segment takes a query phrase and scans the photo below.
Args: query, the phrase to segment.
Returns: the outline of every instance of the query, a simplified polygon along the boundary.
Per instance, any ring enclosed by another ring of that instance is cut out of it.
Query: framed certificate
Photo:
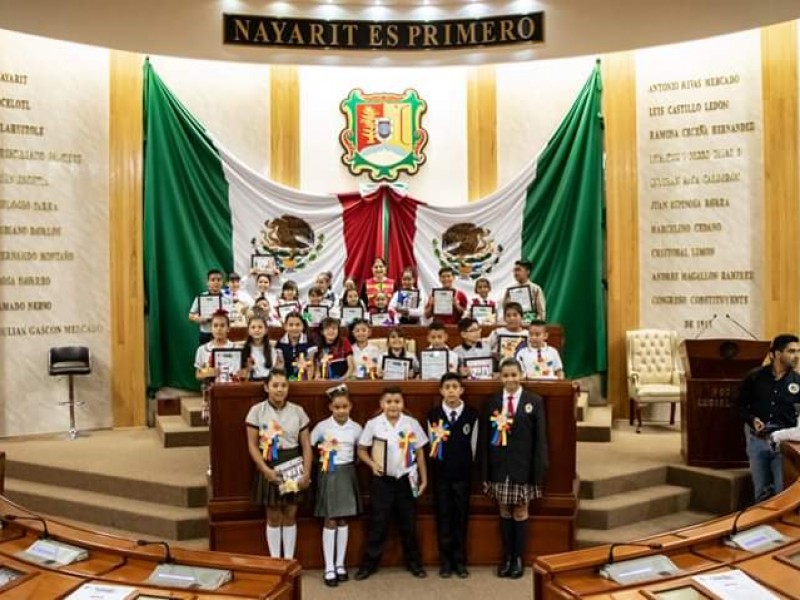
[[[468,368],[470,379],[481,380],[489,380],[493,378],[494,364],[494,359],[491,357],[473,357],[464,359],[464,365]]]
[[[442,349],[425,349],[420,352],[420,375],[421,379],[430,380],[439,380],[449,369],[449,351]]]
[[[533,302],[533,297],[531,289],[528,285],[523,286],[518,286],[507,288],[507,296],[509,302],[515,302],[521,305],[523,313],[529,313],[534,311]]]
[[[375,312],[370,315],[370,321],[373,326],[384,326],[394,324],[388,312]]]
[[[398,291],[398,304],[404,308],[409,309],[415,309],[419,307],[420,294],[418,289],[406,290],[402,289]]]
[[[433,306],[433,314],[439,316],[448,316],[453,315],[454,311],[455,289],[436,288],[432,290]]]
[[[216,348],[212,350],[213,363],[216,369],[220,369],[217,378],[217,382],[231,382],[242,368],[242,358],[243,348]]]
[[[413,362],[411,358],[400,358],[384,356],[382,362],[383,380],[407,380],[411,371]]]
[[[232,296],[224,295],[221,298],[221,309],[225,311],[228,314],[229,318],[233,318],[235,310],[235,302]]]
[[[251,268],[259,273],[266,273],[271,275],[276,273],[276,265],[274,257],[270,255],[253,254],[251,257]]]
[[[276,308],[280,321],[284,321],[287,315],[293,312],[298,312],[298,306],[293,303],[288,304],[279,304]]]
[[[329,313],[329,307],[324,305],[316,306],[312,306],[308,305],[305,310],[309,318],[308,326],[318,327],[324,319],[328,317]]]
[[[343,325],[348,326],[356,319],[362,319],[364,314],[364,310],[362,306],[350,307],[344,307],[344,305],[341,309],[341,320]]]
[[[387,449],[388,443],[386,439],[374,437],[372,443],[370,454],[371,458],[380,468],[382,473],[385,475],[387,470],[388,448]]]
[[[527,342],[528,338],[524,336],[508,335],[498,335],[498,354],[501,360],[505,358],[514,357],[522,345]]]
[[[205,319],[209,319],[218,311],[222,308],[222,295],[203,294],[197,297],[198,301],[198,310],[201,317]]]
[[[476,305],[471,307],[471,315],[480,325],[489,324],[493,324],[496,322],[495,309],[491,306],[484,306]]]
[[[299,456],[276,465],[272,467],[281,480],[279,487],[279,491],[281,495],[289,493],[295,493],[299,491],[299,483],[304,475],[303,456]]]

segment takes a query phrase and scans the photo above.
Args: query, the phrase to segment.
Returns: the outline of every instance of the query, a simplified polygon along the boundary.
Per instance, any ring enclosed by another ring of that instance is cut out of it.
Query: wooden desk
[[[800,566],[782,556],[800,552],[800,479],[795,478],[793,483],[781,494],[750,508],[738,518],[738,531],[762,524],[770,525],[791,539],[779,548],[759,553],[752,553],[728,547],[724,542],[731,532],[736,514],[714,519],[705,523],[636,541],[663,545],[661,550],[620,546],[614,552],[617,561],[657,554],[665,554],[680,568],[690,573],[682,573],[680,577],[638,585],[622,586],[600,576],[597,570],[608,561],[609,545],[567,553],[537,557],[534,566],[534,579],[535,597],[541,600],[575,598],[609,599],[619,600],[653,598],[648,593],[671,589],[680,583],[687,584],[693,575],[724,569],[740,569],[763,585],[774,590],[779,597],[800,600]],[[800,444],[783,444],[782,449],[790,471],[800,463]]]
[[[240,600],[262,598],[278,600],[301,600],[300,567],[297,561],[291,561],[173,548],[172,553],[177,564],[232,570],[233,580],[214,591],[190,591],[144,584],[163,557],[164,549],[157,546],[137,546],[136,541],[76,527],[48,520],[48,528],[53,539],[88,549],[89,557],[85,560],[59,568],[50,568],[28,562],[17,557],[17,553],[28,548],[40,536],[42,525],[34,521],[8,521],[0,532],[0,564],[24,572],[25,576],[0,589],[0,599],[47,600],[61,598],[89,582],[116,584],[136,587],[141,593],[149,592],[155,595],[184,600]],[[31,513],[0,496],[0,514],[7,515],[27,516]]]
[[[251,505],[249,498],[255,468],[248,453],[244,425],[247,412],[253,404],[264,399],[263,385],[255,383],[215,385],[211,393],[210,447],[212,471],[212,495],[209,503],[210,549],[259,554],[266,554],[263,507]],[[539,554],[570,549],[574,544],[577,501],[575,490],[576,448],[575,404],[578,391],[577,385],[566,381],[525,382],[525,387],[541,395],[545,405],[550,464],[543,497],[532,504],[529,525],[530,540],[527,561]],[[494,564],[501,559],[497,512],[494,502],[482,495],[478,473],[480,466],[476,465],[473,479],[468,555],[471,564]],[[313,518],[313,490],[299,510],[297,557],[305,567],[322,567],[320,547],[321,520]],[[330,386],[329,382],[290,382],[289,399],[305,407],[313,424],[330,416],[324,390]],[[353,404],[352,418],[362,424],[377,414],[380,392],[386,384],[380,381],[357,381],[348,383]],[[426,381],[401,382],[405,393],[406,410],[423,422],[429,409],[440,402],[438,383]],[[438,559],[433,508],[430,494],[426,493],[419,501],[418,530],[424,562],[431,565]],[[501,387],[497,381],[465,382],[464,400],[482,414],[487,401]],[[349,550],[349,559],[352,563],[360,558],[363,549],[365,516],[351,522]],[[402,564],[399,542],[392,536],[384,557],[384,564]],[[361,465],[359,472],[363,500],[368,504],[368,471]]]
[[[417,350],[427,347],[427,340],[428,328],[423,326],[402,325],[398,326],[408,338],[415,340]],[[548,337],[548,345],[555,347],[563,357],[564,341],[564,332],[561,324],[547,325]],[[448,335],[448,345],[453,348],[461,344],[461,339],[456,325],[445,325]],[[229,339],[236,342],[244,341],[248,335],[245,327],[235,327],[230,330]],[[372,327],[371,338],[386,338],[393,327]],[[269,339],[278,340],[283,334],[283,330],[278,327],[269,327]],[[484,338],[488,336],[499,325],[484,325],[481,330]],[[341,328],[342,335],[347,335],[347,328]]]

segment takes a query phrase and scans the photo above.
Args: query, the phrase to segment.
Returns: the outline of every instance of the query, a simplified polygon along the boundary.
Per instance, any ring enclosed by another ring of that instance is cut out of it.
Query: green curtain
[[[212,267],[229,273],[233,265],[231,213],[228,202],[228,188],[218,154],[203,128],[173,95],[146,61],[144,67],[144,255],[149,357],[149,387],[151,391],[166,386],[198,390],[193,367],[194,354],[198,344],[198,326],[188,320],[189,309],[194,297],[206,289],[205,273]]]
[[[533,263],[531,279],[541,285],[546,292],[548,321],[563,324],[565,331],[565,362],[568,377],[579,377],[606,370],[606,316],[603,283],[604,246],[603,127],[601,111],[602,83],[599,61],[575,102],[539,158],[536,177],[528,192],[524,212],[522,239],[522,256]]]

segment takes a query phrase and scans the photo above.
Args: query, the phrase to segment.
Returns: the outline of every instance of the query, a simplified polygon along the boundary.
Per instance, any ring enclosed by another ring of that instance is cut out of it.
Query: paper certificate
[[[209,319],[222,308],[221,296],[218,295],[205,294],[198,296],[198,309],[200,317],[205,319]]]
[[[494,324],[496,320],[495,315],[494,307],[488,306],[474,305],[471,309],[471,315],[480,325],[489,324]]]
[[[383,380],[407,380],[412,367],[412,358],[400,358],[384,356],[382,362]]]
[[[221,298],[221,309],[227,313],[230,319],[235,319],[235,302],[232,296],[223,295]]]
[[[449,369],[449,354],[448,350],[428,349],[420,351],[420,375],[421,379],[430,380],[439,380]]]
[[[527,337],[523,336],[507,335],[498,335],[498,353],[501,359],[515,357],[518,350],[527,341]]]
[[[315,327],[319,326],[324,319],[328,317],[329,313],[329,306],[319,305],[321,306],[306,306],[306,312],[308,315],[308,322],[309,326]]]
[[[398,291],[398,304],[405,309],[414,309],[418,308],[420,295],[419,290],[415,289],[409,290],[402,289]]]
[[[438,288],[432,290],[433,302],[433,314],[439,316],[448,316],[453,314],[454,308],[455,290],[451,289]]]
[[[341,320],[343,325],[350,325],[354,320],[363,318],[364,312],[363,308],[361,306],[353,307],[344,307],[344,305],[341,309]]]
[[[294,493],[299,492],[299,481],[303,478],[304,474],[303,458],[299,456],[272,467],[280,479],[279,490],[281,494]]]
[[[298,306],[293,303],[288,304],[278,304],[276,309],[280,320],[284,322],[289,313],[298,312]]]
[[[494,362],[492,357],[474,357],[470,358],[466,358],[463,362],[469,371],[469,378],[477,380],[488,380],[493,378]]]
[[[387,449],[388,441],[385,439],[373,437],[370,455],[373,462],[374,462],[380,467],[382,474],[386,475],[388,454]]]
[[[251,256],[251,268],[258,273],[276,274],[276,266],[274,257],[270,255],[263,255],[255,254]]]
[[[534,312],[533,303],[533,297],[531,288],[526,285],[522,286],[511,287],[507,289],[508,302],[517,302],[522,308],[523,314]]]
[[[370,315],[371,324],[378,327],[383,326],[392,325],[393,322],[388,312],[375,312]]]
[[[215,381],[222,383],[233,381],[242,367],[242,348],[216,348],[212,350],[213,366],[220,371]]]

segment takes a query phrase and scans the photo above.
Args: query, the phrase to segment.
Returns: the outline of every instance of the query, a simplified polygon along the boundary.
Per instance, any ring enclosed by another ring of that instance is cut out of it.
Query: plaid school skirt
[[[504,482],[484,482],[484,493],[490,498],[495,499],[498,503],[506,505],[515,505],[528,504],[531,500],[542,497],[542,490],[541,486],[528,483],[516,483],[511,481],[507,478]]]
[[[269,482],[261,472],[257,471],[252,485],[251,494],[251,501],[255,504],[276,508],[288,505],[298,504],[302,503],[305,492],[280,494],[279,484]],[[302,455],[300,448],[284,449],[279,450],[279,455],[278,459],[274,464],[276,465],[297,457]]]
[[[316,517],[331,518],[339,518],[355,516],[361,512],[361,505],[355,465],[351,464],[339,465],[331,472],[320,472],[317,481],[317,493],[314,513]]]

